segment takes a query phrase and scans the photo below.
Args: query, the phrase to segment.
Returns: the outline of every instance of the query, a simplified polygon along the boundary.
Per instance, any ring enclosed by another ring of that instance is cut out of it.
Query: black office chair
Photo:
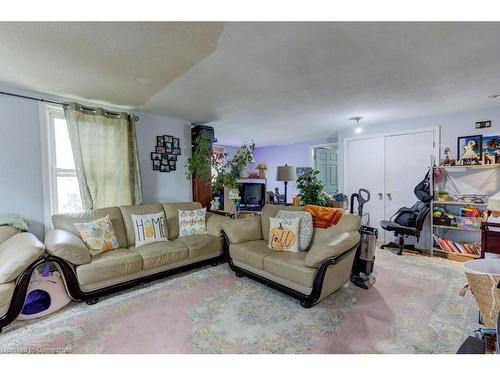
[[[402,255],[403,249],[411,250],[415,250],[414,245],[404,245],[404,237],[416,237],[418,243],[423,226],[426,217],[429,213],[430,209],[430,203],[433,198],[430,186],[430,168],[424,178],[414,189],[414,194],[420,200],[410,208],[406,207],[401,208],[388,220],[383,220],[380,224],[383,229],[394,233],[395,236],[399,238],[399,243],[390,242],[381,246],[382,249],[387,247],[392,248],[398,248],[398,255]]]
[[[399,238],[399,243],[390,242],[387,244],[381,246],[381,248],[399,248],[397,255],[402,255],[403,249],[411,250],[415,250],[414,245],[405,245],[404,240],[405,237],[416,237],[418,243],[423,226],[426,217],[429,213],[430,209],[430,204],[419,201],[410,208],[405,207],[401,208],[392,216],[390,220],[383,220],[380,224],[383,229],[394,233],[395,236]],[[402,217],[406,217],[410,219],[404,225],[392,220],[396,220]]]

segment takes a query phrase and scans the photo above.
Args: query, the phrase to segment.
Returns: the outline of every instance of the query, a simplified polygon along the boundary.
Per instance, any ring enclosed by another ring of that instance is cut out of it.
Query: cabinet
[[[384,231],[380,226],[380,221],[389,219],[400,207],[413,205],[417,200],[413,192],[414,188],[423,178],[428,169],[432,166],[437,151],[435,146],[438,138],[438,127],[405,132],[346,139],[344,147],[344,192],[349,196],[360,188],[367,188],[371,194],[371,198],[364,208],[365,213],[369,213],[369,225],[379,230],[379,240],[386,242],[394,240],[393,234]],[[429,236],[422,235],[420,245],[428,248],[432,245],[427,243]]]

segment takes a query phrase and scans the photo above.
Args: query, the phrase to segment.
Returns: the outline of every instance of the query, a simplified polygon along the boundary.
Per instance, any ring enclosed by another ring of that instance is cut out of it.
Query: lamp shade
[[[497,193],[490,197],[489,196],[487,208],[492,211],[500,211],[500,191],[497,192]]]
[[[286,166],[278,166],[277,169],[277,176],[276,180],[279,181],[296,181],[297,178],[296,173],[296,167],[292,166],[284,165]]]

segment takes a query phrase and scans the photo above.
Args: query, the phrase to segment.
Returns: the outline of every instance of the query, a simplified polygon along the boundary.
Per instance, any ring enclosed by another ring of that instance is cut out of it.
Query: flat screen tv
[[[241,210],[254,211],[260,211],[265,204],[265,196],[266,192],[264,183],[241,183],[239,190],[241,199],[240,204]]]

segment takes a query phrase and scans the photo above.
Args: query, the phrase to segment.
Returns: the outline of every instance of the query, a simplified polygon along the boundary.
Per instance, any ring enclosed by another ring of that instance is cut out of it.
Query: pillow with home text
[[[183,237],[192,235],[203,234],[207,234],[206,225],[206,207],[201,209],[193,210],[178,210],[179,222],[179,237]]]
[[[98,219],[94,221],[86,223],[75,223],[74,225],[79,232],[80,236],[87,247],[91,256],[94,257],[102,253],[118,248],[119,244],[111,221],[109,215],[108,215],[103,218]]]
[[[134,228],[135,246],[137,247],[156,242],[167,241],[167,228],[165,224],[165,216],[163,212],[160,212],[155,214],[131,215],[133,228]]]

